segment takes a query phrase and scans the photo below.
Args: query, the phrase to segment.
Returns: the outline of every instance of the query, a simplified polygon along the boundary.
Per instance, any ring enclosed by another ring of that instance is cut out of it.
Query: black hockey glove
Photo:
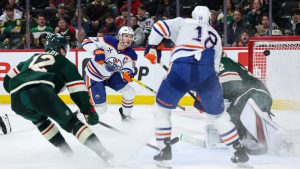
[[[83,113],[87,123],[90,125],[94,125],[98,123],[99,119],[99,117],[97,113],[94,108],[95,107],[92,107],[89,112],[87,112]]]

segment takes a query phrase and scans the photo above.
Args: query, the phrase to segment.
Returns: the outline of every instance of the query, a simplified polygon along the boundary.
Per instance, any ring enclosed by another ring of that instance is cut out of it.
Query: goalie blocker
[[[6,134],[11,133],[12,130],[9,119],[7,114],[3,115],[0,115],[0,134],[2,135]]]

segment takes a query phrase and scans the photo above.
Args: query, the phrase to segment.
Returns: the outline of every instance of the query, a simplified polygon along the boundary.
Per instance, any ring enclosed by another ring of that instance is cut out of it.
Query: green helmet
[[[60,49],[62,48],[66,50],[66,52],[68,52],[70,48],[69,45],[68,41],[65,37],[52,34],[53,35],[48,35],[46,38],[45,50],[47,51],[52,50],[56,51],[56,52],[60,53]]]

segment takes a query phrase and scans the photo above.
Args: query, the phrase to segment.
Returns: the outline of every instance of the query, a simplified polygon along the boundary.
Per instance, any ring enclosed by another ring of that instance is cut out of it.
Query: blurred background
[[[249,37],[258,36],[292,36],[300,34],[300,0],[125,0],[21,0],[0,0],[0,49],[43,49],[46,35],[50,33],[59,34],[66,37],[69,41],[71,48],[80,48],[79,38],[85,33],[88,36],[102,36],[107,35],[116,36],[119,28],[124,25],[132,27],[135,32],[135,37],[132,47],[139,48],[144,48],[152,26],[157,20],[171,19],[177,17],[191,17],[191,13],[194,7],[198,5],[203,5],[208,6],[211,11],[211,21],[212,25],[218,32],[222,38],[224,47],[244,47],[248,45]],[[172,47],[173,43],[168,40],[164,42],[165,47]]]

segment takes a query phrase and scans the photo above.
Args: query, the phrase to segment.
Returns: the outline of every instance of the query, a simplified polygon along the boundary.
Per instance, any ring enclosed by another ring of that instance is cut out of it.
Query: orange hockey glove
[[[157,63],[155,62],[160,63],[161,57],[161,53],[163,46],[163,44],[161,43],[158,45],[150,45],[148,44],[145,50],[145,55],[144,57],[148,59],[152,64],[153,64]]]
[[[132,79],[134,76],[133,72],[129,71],[124,71],[126,72],[123,72],[122,76],[124,81],[130,82],[134,81]]]

